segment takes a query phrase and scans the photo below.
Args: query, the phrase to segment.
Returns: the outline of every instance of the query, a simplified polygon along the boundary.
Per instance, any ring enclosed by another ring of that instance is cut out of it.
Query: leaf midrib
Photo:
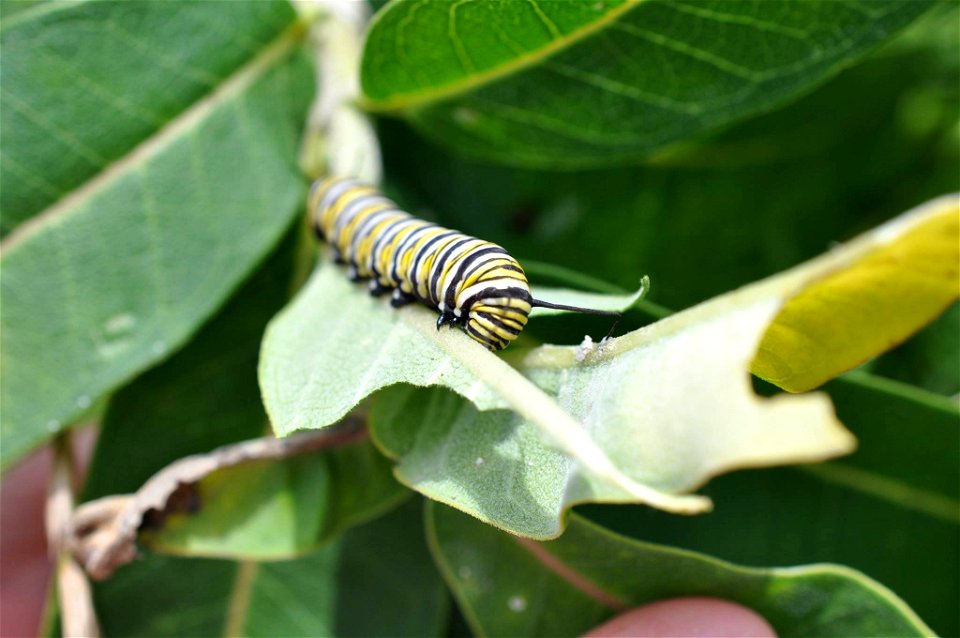
[[[359,103],[364,110],[373,113],[393,113],[407,109],[412,110],[425,107],[453,96],[475,90],[508,76],[515,74],[575,45],[607,25],[617,20],[622,15],[649,1],[647,0],[627,0],[625,3],[611,10],[598,19],[570,32],[566,35],[552,41],[540,49],[512,58],[504,63],[441,86],[397,95],[384,99],[371,99],[361,96]],[[371,33],[383,14],[377,14],[367,32]]]
[[[108,166],[54,203],[13,229],[0,244],[0,249],[5,257],[24,244],[26,240],[72,212],[138,165],[162,152],[168,145],[202,122],[220,106],[245,91],[277,64],[290,52],[306,31],[304,24],[295,19],[290,26],[254,56],[215,86],[209,92],[151,135],[145,138]]]

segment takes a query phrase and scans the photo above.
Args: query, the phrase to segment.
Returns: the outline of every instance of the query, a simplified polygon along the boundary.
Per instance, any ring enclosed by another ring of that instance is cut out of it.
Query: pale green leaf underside
[[[310,72],[298,51],[299,34],[290,8],[278,3],[270,10],[282,13],[278,31],[260,47],[239,36],[247,56],[242,65],[189,101],[186,108],[107,167],[101,165],[69,194],[18,227],[4,242],[2,260],[2,460],[8,463],[67,424],[98,398],[177,348],[208,318],[275,243],[298,209],[304,186],[295,164],[298,137],[310,86]],[[78,41],[85,48],[73,63],[102,63],[99,56],[114,55],[112,45],[98,50],[98,34],[128,20],[124,27],[136,34],[139,13],[126,11],[122,3],[80,3],[40,14],[39,20],[75,19],[86,24]],[[234,25],[229,18],[262,19],[261,11],[246,12],[242,6],[210,4],[166,16],[188,33],[201,34],[212,28],[243,32],[242,21]],[[147,64],[142,54],[112,61],[132,76],[136,73],[191,74],[178,65]],[[4,48],[4,63],[16,65],[35,53],[28,38],[21,48]],[[15,76],[20,85],[4,84],[4,97],[21,94],[44,76]],[[84,82],[59,84],[61,92],[45,98],[71,102],[71,92],[87,92]],[[40,145],[50,165],[70,157],[54,148]],[[5,42],[19,31],[37,26],[25,19],[3,31]],[[58,120],[59,131],[46,131],[52,137],[88,122]],[[122,116],[101,105],[96,122],[111,121]],[[4,165],[4,184],[13,180]]]
[[[433,313],[419,306],[396,311],[347,281],[340,269],[323,263],[296,300],[273,321],[265,336],[260,373],[265,403],[277,434],[330,425],[374,390],[398,383],[450,388],[480,409],[443,406],[441,424],[465,424],[454,433],[425,428],[404,428],[402,423],[428,424],[398,402],[381,401],[389,415],[374,423],[375,434],[391,455],[403,456],[393,436],[406,431],[428,452],[421,462],[405,460],[398,469],[399,479],[432,497],[455,504],[492,523],[528,536],[549,537],[560,533],[562,511],[573,503],[587,501],[642,502],[673,511],[695,512],[707,506],[703,499],[667,494],[697,487],[714,474],[734,467],[823,458],[847,450],[851,440],[832,418],[827,400],[817,396],[761,401],[750,390],[746,368],[765,323],[777,308],[776,298],[741,307],[727,301],[719,304],[721,315],[690,328],[683,319],[663,328],[645,347],[629,348],[617,356],[619,339],[609,344],[610,361],[596,365],[596,351],[588,346],[556,366],[532,353],[524,361],[533,383],[457,330],[435,330]],[[535,493],[534,507],[521,507],[504,483]],[[494,478],[476,499],[466,497],[481,473]],[[636,300],[627,296],[619,300],[624,308]],[[510,472],[495,464],[505,457]],[[576,295],[568,291],[563,298],[576,303]],[[435,403],[414,401],[421,410]],[[702,441],[691,450],[690,440]]]
[[[397,477],[416,490],[512,532],[542,539],[561,533],[563,511],[580,502],[642,502],[673,511],[695,512],[703,504],[665,496],[695,489],[713,476],[739,468],[823,460],[852,450],[855,441],[838,423],[828,397],[817,394],[760,399],[753,393],[747,372],[761,339],[785,301],[829,274],[853,268],[878,245],[895,244],[939,211],[938,201],[911,212],[823,256],[781,274],[717,298],[598,346],[586,343],[578,347],[544,346],[512,357],[516,370],[454,330],[435,331],[431,312],[416,306],[396,312],[348,283],[334,267],[322,265],[304,292],[269,328],[261,360],[261,386],[277,433],[330,424],[372,391],[396,383],[450,388],[473,405],[449,396],[400,390],[382,396],[372,417],[375,438],[388,453],[398,459]]]
[[[281,436],[300,429],[324,427],[337,420],[373,391],[400,382],[421,386],[436,385],[451,388],[483,409],[511,408],[534,422],[548,437],[621,495],[676,511],[698,511],[706,508],[706,501],[698,497],[678,497],[664,494],[638,483],[616,468],[577,423],[555,402],[506,363],[456,329],[436,330],[433,313],[418,305],[392,311],[383,299],[373,299],[347,281],[342,271],[329,263],[322,263],[293,304],[282,312],[268,327],[261,356],[260,379],[265,404],[275,431]],[[635,296],[623,296],[623,308],[635,302]]]
[[[445,507],[431,504],[427,525],[431,548],[468,621],[478,635],[540,636],[579,635],[622,610],[666,598],[684,596],[710,596],[734,601],[754,609],[769,621],[779,636],[925,636],[933,633],[898,596],[858,571],[836,565],[816,565],[788,568],[746,568],[693,552],[637,541],[619,536],[574,515],[564,536],[554,541],[539,543],[505,535]]]
[[[625,161],[779,104],[835,74],[924,12],[932,3],[921,0],[795,0],[775,2],[654,0],[586,2],[490,2],[415,0],[390,4],[374,21],[365,48],[361,74],[367,108],[401,114],[428,135],[448,146],[506,163],[539,166],[576,167]]]

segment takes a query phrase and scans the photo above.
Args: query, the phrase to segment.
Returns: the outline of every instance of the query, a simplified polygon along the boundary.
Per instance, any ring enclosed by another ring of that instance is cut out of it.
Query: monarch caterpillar
[[[533,299],[523,270],[519,263],[500,246],[416,218],[401,210],[374,187],[352,179],[329,177],[314,181],[308,197],[307,208],[315,234],[331,246],[336,263],[347,264],[350,278],[355,281],[368,280],[370,293],[377,297],[392,289],[391,305],[399,307],[415,300],[439,311],[437,330],[446,324],[463,329],[469,336],[492,351],[504,348],[521,334],[533,306],[620,317],[619,313],[554,304]]]

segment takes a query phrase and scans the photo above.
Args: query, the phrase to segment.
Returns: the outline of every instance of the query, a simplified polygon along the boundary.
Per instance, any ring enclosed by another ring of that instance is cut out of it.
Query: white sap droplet
[[[584,339],[575,351],[575,359],[578,363],[582,363],[595,348],[595,345],[592,339],[589,335],[585,335]]]
[[[524,597],[520,596],[512,596],[508,601],[508,606],[510,610],[518,613],[524,611],[527,606],[527,601]]]
[[[56,432],[60,430],[61,426],[61,422],[55,419],[51,419],[51,420],[47,422],[47,426],[48,431],[52,432]]]
[[[167,349],[167,347],[165,343],[161,341],[155,341],[152,345],[152,350],[154,354],[161,355],[165,353]]]
[[[472,576],[472,569],[468,566],[462,566],[458,571],[459,577],[464,580],[470,579]]]
[[[480,466],[484,464],[485,462],[485,460],[481,457],[477,457],[475,461],[475,465],[478,466]]]
[[[90,407],[91,403],[91,398],[86,395],[82,395],[76,399],[76,403],[79,408],[84,409]]]

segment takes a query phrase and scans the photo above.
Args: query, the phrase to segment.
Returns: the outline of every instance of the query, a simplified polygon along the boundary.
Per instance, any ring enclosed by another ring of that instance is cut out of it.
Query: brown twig
[[[56,566],[58,600],[61,618],[61,631],[65,638],[83,637],[96,638],[101,635],[93,605],[91,588],[85,574],[69,553],[68,542],[74,505],[73,470],[73,460],[70,432],[64,432],[53,440],[54,458],[46,505],[46,529],[49,552]]]

